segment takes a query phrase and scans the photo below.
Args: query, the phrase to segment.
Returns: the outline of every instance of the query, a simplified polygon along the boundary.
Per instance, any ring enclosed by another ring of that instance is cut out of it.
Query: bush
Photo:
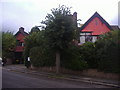
[[[30,49],[30,57],[32,65],[37,67],[42,66],[44,66],[44,62],[42,58],[42,52],[39,47],[32,47],[34,48]]]
[[[51,53],[47,50],[43,50],[43,48],[39,47],[33,47],[30,51],[30,56],[32,65],[36,67],[50,66],[54,66],[55,60],[55,59]]]
[[[119,58],[120,46],[119,48],[120,44],[120,38],[117,36],[120,35],[120,31],[113,31],[111,32],[110,32],[106,34],[100,36],[100,38],[96,43],[97,57],[99,62],[98,65],[98,69],[102,71],[115,73],[119,73],[120,72],[119,65],[120,63]]]
[[[71,45],[68,49],[65,49],[62,53],[62,57],[61,61],[62,67],[67,68],[73,70],[82,70],[87,69],[88,65],[87,66],[87,62],[82,59],[80,54],[79,51],[79,47],[73,46],[75,45]]]
[[[84,43],[84,44],[80,46],[80,50],[79,50],[82,57],[88,64],[88,67],[91,68],[96,68],[98,65],[97,58],[96,60],[96,55],[95,44],[91,42],[88,42]]]

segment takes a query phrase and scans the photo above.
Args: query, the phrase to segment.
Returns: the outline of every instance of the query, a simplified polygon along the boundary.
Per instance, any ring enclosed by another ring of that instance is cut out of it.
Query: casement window
[[[90,35],[86,35],[85,38],[85,42],[92,41],[92,36]]]
[[[24,43],[22,43],[22,46],[24,46]]]
[[[92,42],[96,42],[97,38],[97,36],[93,36],[92,41]]]
[[[80,43],[85,43],[85,36],[80,36]]]

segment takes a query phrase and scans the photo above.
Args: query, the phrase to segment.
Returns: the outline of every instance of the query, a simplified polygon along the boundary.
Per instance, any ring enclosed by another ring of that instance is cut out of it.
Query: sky
[[[97,11],[110,25],[118,25],[118,4],[119,0],[1,0],[0,3],[0,24],[1,30],[6,31],[11,31],[15,33],[19,30],[20,27],[24,27],[26,32],[30,32],[30,31],[32,27],[41,25],[40,21],[45,20],[45,16],[49,13],[51,13],[51,9],[53,8],[57,8],[60,5],[65,5],[68,7],[72,7],[71,9],[71,13],[77,12],[77,16],[79,20],[80,18],[82,21],[77,22],[83,24]]]

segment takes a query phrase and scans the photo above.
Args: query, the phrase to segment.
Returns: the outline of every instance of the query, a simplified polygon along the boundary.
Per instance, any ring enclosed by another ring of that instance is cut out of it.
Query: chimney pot
[[[19,30],[20,32],[24,32],[24,28],[22,27],[20,27]]]

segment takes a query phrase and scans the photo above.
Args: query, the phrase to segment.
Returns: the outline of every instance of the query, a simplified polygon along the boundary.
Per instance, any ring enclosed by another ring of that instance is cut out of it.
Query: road
[[[3,69],[2,74],[3,72],[2,76],[3,80],[2,84],[2,88],[109,88],[106,86],[96,85],[88,83],[78,82],[64,80],[52,78],[41,76],[32,75],[23,73],[16,72]]]

